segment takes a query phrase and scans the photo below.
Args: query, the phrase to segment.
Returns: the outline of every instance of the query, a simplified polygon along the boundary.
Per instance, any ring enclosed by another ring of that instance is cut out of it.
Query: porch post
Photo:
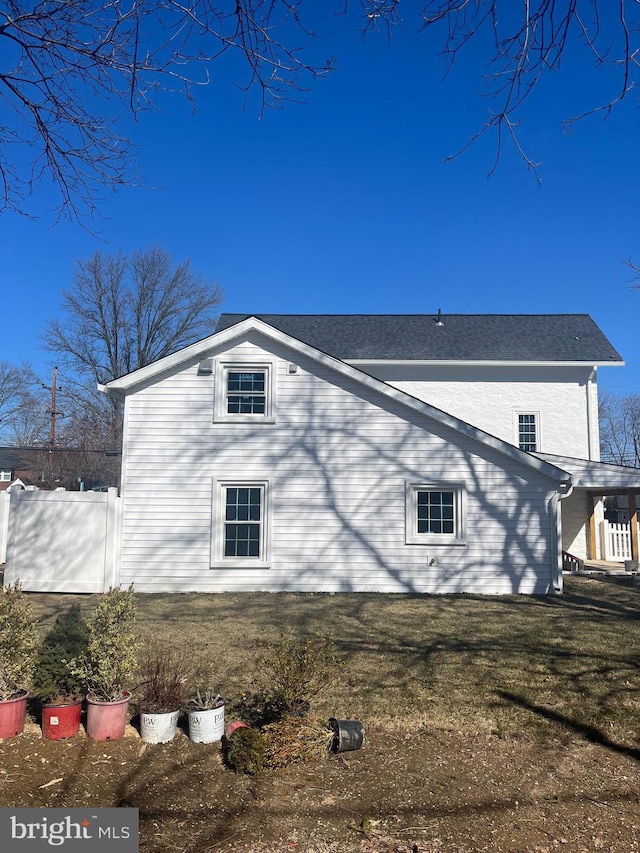
[[[631,560],[638,561],[639,550],[638,533],[638,525],[636,499],[635,493],[628,493],[629,520],[630,528],[631,552]]]
[[[597,558],[597,548],[596,544],[597,538],[595,512],[595,504],[599,497],[589,494],[588,497],[589,520],[588,541],[588,558],[595,561]]]

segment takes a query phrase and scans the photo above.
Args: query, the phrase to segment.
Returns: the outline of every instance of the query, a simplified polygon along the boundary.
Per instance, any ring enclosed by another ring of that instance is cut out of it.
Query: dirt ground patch
[[[365,748],[320,763],[265,772],[256,778],[237,775],[224,765],[220,745],[195,745],[182,732],[170,744],[146,747],[133,727],[120,742],[91,743],[83,733],[68,742],[46,741],[33,720],[22,735],[0,743],[0,806],[132,806],[140,809],[142,853],[435,853],[548,853],[556,850],[640,853],[640,692],[638,654],[640,643],[639,578],[569,578],[562,597],[398,596],[371,594],[306,595],[249,593],[221,595],[175,594],[138,596],[138,624],[143,638],[165,633],[196,657],[214,662],[229,716],[239,713],[238,699],[253,684],[260,641],[276,639],[283,630],[303,638],[312,633],[330,633],[346,663],[338,678],[319,698],[314,714],[363,720],[366,728]],[[98,597],[29,594],[44,633],[64,606],[77,599],[88,613]]]
[[[220,744],[197,745],[180,732],[175,741],[164,745],[145,745],[132,727],[123,740],[105,744],[89,741],[83,733],[68,742],[43,740],[39,727],[31,722],[22,735],[0,743],[0,806],[133,806],[140,809],[141,853],[213,851],[224,853],[342,853],[348,851],[386,853],[468,853],[472,851],[608,851],[622,853],[640,850],[640,764],[635,750],[592,743],[575,736],[536,741],[485,734],[369,727],[363,750],[335,756],[323,763],[266,772],[255,778],[237,775],[224,766]]]

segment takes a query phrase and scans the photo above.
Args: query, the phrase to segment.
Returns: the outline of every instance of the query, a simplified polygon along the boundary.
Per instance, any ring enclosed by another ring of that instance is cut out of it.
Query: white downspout
[[[551,570],[550,587],[556,595],[561,595],[563,590],[562,525],[561,500],[570,496],[573,490],[573,485],[570,480],[560,484],[559,490],[552,495],[549,501],[551,534],[551,538],[554,543],[551,564]]]
[[[594,446],[594,441],[592,415],[592,410],[591,391],[596,376],[597,370],[595,365],[591,370],[586,382],[586,406],[587,430],[588,448],[587,446],[588,458],[591,461],[599,461],[599,449],[596,460],[594,458],[593,452]]]

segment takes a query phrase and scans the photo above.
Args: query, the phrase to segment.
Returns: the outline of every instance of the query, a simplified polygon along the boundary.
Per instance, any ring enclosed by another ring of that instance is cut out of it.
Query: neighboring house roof
[[[566,471],[479,429],[362,371],[279,330],[254,317],[250,317],[241,322],[133,372],[103,385],[98,385],[98,389],[118,400],[190,364],[196,364],[215,348],[230,345],[235,339],[249,335],[254,331],[281,344],[302,355],[412,410],[420,413],[458,432],[519,462],[527,468],[534,469],[553,480],[569,487],[570,478]]]
[[[437,315],[382,315],[356,314],[350,315],[250,314],[222,313],[215,331],[224,330],[252,316],[322,351],[342,360],[447,361],[502,362],[564,362],[596,364],[624,364],[621,357],[588,314],[499,315],[495,314],[442,314],[440,326]]]
[[[0,470],[14,470],[17,468],[25,467],[25,454],[23,448],[5,447],[0,447]]]

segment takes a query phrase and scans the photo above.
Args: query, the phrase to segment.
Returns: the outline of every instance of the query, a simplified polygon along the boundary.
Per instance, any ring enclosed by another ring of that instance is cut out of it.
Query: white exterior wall
[[[562,500],[563,542],[563,549],[573,555],[584,560],[588,559],[588,529],[587,525],[590,512],[589,503],[591,499],[585,490],[576,489],[566,498]]]
[[[127,397],[123,462],[121,586],[134,582],[138,591],[228,591],[255,590],[528,593],[549,591],[557,564],[554,542],[556,519],[548,506],[556,485],[539,473],[426,418],[282,347],[277,353],[277,422],[243,424],[213,423],[214,375],[198,376],[196,363]],[[270,520],[271,557],[269,569],[211,568],[212,485],[215,478],[269,478],[272,497]],[[467,546],[405,545],[405,482],[465,482],[467,494]],[[263,337],[254,334],[250,342],[224,353],[264,358]],[[289,360],[299,365],[298,373],[288,373]]]
[[[518,445],[517,412],[534,412],[539,414],[540,444],[537,451],[599,461],[598,407],[596,372],[590,367],[482,366],[478,365],[456,366],[431,364],[427,365],[361,365],[367,372],[410,394],[462,419],[503,440]]]

